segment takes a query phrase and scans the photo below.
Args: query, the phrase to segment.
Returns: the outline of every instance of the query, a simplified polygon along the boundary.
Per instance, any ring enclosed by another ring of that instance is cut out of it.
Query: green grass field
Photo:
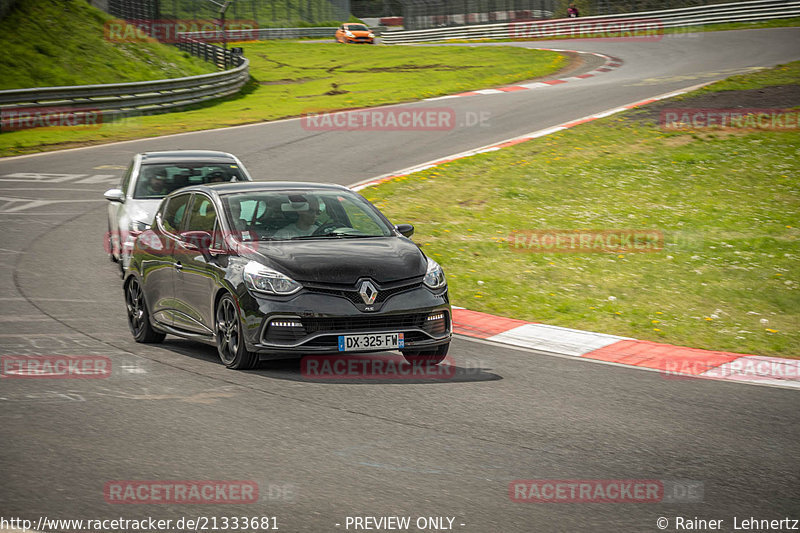
[[[415,241],[446,268],[453,304],[495,314],[569,327],[693,347],[800,358],[800,131],[733,130],[663,131],[650,117],[645,107],[497,151],[456,161],[361,191],[396,223],[409,222],[416,225]],[[515,251],[510,244],[513,231],[624,229],[654,229],[664,233],[664,249],[651,253],[532,253],[533,248]],[[800,62],[716,83],[699,93],[800,83]],[[689,105],[692,95],[686,95],[676,106]]]
[[[61,129],[45,128],[3,133],[0,137],[0,152],[2,156],[95,143],[138,138],[258,122],[322,111],[356,108],[408,101],[505,84],[550,74],[567,65],[566,57],[554,52],[535,51],[512,47],[471,48],[461,47],[423,48],[340,45],[332,43],[273,42],[241,42],[251,63],[250,71],[253,80],[241,95],[186,111],[160,115],[134,117],[106,124],[98,129]]]
[[[84,0],[25,0],[17,5],[0,23],[0,47],[4,51],[0,56],[0,90],[37,87],[128,82],[180,77],[214,72],[216,67],[182,52],[176,48],[152,41],[144,43],[114,43],[104,38],[104,23],[115,19],[88,5]]]

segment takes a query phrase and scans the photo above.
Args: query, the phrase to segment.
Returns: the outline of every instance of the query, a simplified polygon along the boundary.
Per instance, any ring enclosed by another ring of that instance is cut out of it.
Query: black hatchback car
[[[409,239],[414,229],[409,223],[395,226],[363,197],[340,185],[271,182],[211,184],[186,187],[164,198],[150,227],[136,239],[124,286],[129,327],[138,342],[160,342],[168,334],[215,343],[223,364],[234,369],[252,368],[260,358],[279,358],[309,354],[343,354],[399,350],[409,362],[440,363],[446,356],[451,338],[451,312],[446,281],[442,268]]]

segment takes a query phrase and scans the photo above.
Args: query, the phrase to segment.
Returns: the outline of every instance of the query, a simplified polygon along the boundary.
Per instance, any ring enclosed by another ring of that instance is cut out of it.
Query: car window
[[[184,228],[185,231],[204,231],[213,232],[215,227],[216,219],[216,212],[212,200],[207,196],[200,194],[195,194],[188,220]]]
[[[123,176],[121,181],[120,188],[125,194],[127,197],[128,191],[129,186],[134,165],[134,162],[131,162]]]
[[[191,194],[181,194],[170,199],[167,205],[162,218],[162,223],[166,231],[177,234],[181,227],[181,223],[185,214],[187,205],[191,197]]]
[[[180,188],[192,185],[241,181],[247,181],[238,165],[231,163],[208,163],[198,162],[189,164],[154,164],[142,165],[134,193],[134,199],[159,199]]]
[[[361,233],[371,235],[379,235],[383,233],[384,224],[378,218],[371,210],[366,210],[363,205],[358,205],[355,201],[359,197],[345,197],[341,196],[337,198],[340,205],[347,217],[347,225],[352,228]]]
[[[231,225],[241,236],[242,240],[254,240],[263,239],[280,240],[312,236],[318,229],[327,234],[333,232],[342,237],[366,237],[391,236],[393,232],[371,204],[358,195],[328,190],[293,191],[262,191],[255,193],[233,194],[222,196]]]

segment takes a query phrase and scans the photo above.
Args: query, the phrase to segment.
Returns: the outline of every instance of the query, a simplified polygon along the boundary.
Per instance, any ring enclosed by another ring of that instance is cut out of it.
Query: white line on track
[[[481,147],[442,157],[420,164],[357,182],[348,186],[357,191],[391,178],[403,176],[437,166],[455,160],[464,158],[483,153],[499,150],[501,146],[510,143],[522,142],[564,130],[580,122],[595,120],[599,118],[603,118],[629,109],[645,102],[650,102],[674,97],[700,88],[712,82],[707,82],[663,94],[647,99],[611,109],[570,121],[560,125],[547,128],[489,144]]]

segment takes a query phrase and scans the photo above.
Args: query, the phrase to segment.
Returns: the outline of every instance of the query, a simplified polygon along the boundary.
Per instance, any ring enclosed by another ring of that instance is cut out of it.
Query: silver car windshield
[[[245,181],[242,176],[242,172],[236,164],[218,163],[193,163],[191,164],[157,164],[143,165],[140,170],[133,194],[134,199],[159,199],[178,189],[191,185],[237,181]]]

